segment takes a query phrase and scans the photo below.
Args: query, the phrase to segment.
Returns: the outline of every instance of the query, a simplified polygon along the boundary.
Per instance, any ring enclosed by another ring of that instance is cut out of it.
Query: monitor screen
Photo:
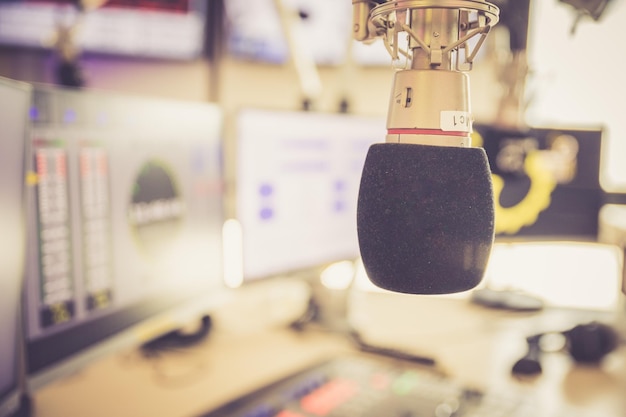
[[[37,86],[30,114],[33,123],[28,177],[30,186],[29,249],[26,276],[26,314],[27,358],[30,376],[35,386],[71,366],[120,344],[136,343],[176,325],[178,320],[192,320],[194,315],[209,311],[222,286],[221,262],[222,192],[220,145],[222,112],[213,104],[196,102],[192,103],[134,97],[91,91],[73,91]]]
[[[25,47],[44,48],[52,48],[55,42],[55,37],[60,27],[77,24],[73,35],[80,49],[86,52],[171,59],[191,59],[199,57],[204,52],[208,2],[199,0],[149,1],[125,0],[107,0],[101,8],[88,11],[80,17],[74,1],[68,0],[45,0],[41,1],[19,0],[0,1],[0,44]]]
[[[286,10],[299,15],[298,29],[294,31],[294,38],[298,44],[298,48],[303,49],[310,55],[316,64],[324,66],[335,66],[345,64],[348,52],[352,55],[354,63],[366,66],[391,66],[392,60],[381,39],[366,44],[352,39],[352,6],[349,1],[323,0],[292,0],[284,2]],[[257,0],[253,2],[242,0],[229,0],[224,2],[226,23],[226,50],[236,58],[275,64],[282,64],[288,61],[290,54],[287,36],[274,0]]]
[[[599,214],[603,199],[603,193],[600,183],[603,132],[602,128],[546,127],[537,127],[521,130],[506,129],[484,124],[474,124],[474,143],[485,147],[493,175],[496,213],[495,223],[496,241],[517,240],[553,240],[557,239],[594,241],[598,238]]]
[[[16,410],[19,403],[19,393],[20,375],[23,370],[20,365],[22,359],[19,321],[20,299],[23,272],[25,243],[24,216],[24,166],[28,111],[30,104],[30,86],[0,78],[0,153],[2,160],[0,167],[0,229],[3,237],[0,241],[0,416],[4,416]]]
[[[236,126],[236,172],[237,176],[236,215],[241,225],[242,235],[243,279],[248,281],[320,266],[341,260],[354,260],[360,257],[356,229],[356,209],[361,173],[369,145],[383,141],[386,133],[385,120],[381,118],[329,113],[298,112],[245,109],[238,114]]]

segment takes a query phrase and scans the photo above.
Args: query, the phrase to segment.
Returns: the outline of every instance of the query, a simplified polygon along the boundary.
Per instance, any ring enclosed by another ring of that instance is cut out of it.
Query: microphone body
[[[472,118],[469,106],[469,79],[467,74],[458,71],[404,70],[396,73],[389,107],[386,142],[370,146],[362,173],[357,208],[357,228],[361,255],[368,277],[378,287],[397,292],[415,294],[437,294],[454,293],[472,289],[480,283],[486,268],[494,237],[494,205],[493,188],[487,156],[483,148],[472,148],[470,135]]]
[[[396,72],[389,105],[386,142],[370,146],[363,169],[357,207],[357,230],[362,261],[370,280],[379,287],[397,292],[417,294],[444,294],[468,290],[479,284],[486,268],[494,237],[494,202],[491,175],[485,150],[471,147],[472,117],[470,109],[469,78],[466,72],[471,69],[473,60],[491,28],[499,20],[499,8],[485,0],[441,0],[383,1],[353,0],[353,30],[355,39],[365,41],[381,36],[394,62],[406,56],[407,68]]]

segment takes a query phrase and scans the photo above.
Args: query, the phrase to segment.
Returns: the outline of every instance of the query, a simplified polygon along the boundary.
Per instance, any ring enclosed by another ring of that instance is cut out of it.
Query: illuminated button
[[[40,113],[38,108],[36,107],[31,107],[29,112],[29,116],[31,120],[36,121],[38,118],[39,120]]]
[[[245,414],[244,417],[270,417],[274,415],[276,410],[272,407],[268,405],[264,404],[262,404],[253,409]],[[288,417],[290,416],[286,416],[284,417]]]
[[[385,390],[390,386],[391,382],[391,378],[387,374],[383,373],[377,373],[373,375],[372,376],[370,382],[371,387],[377,390]]]
[[[418,377],[416,373],[410,372],[406,372],[398,377],[394,382],[392,388],[396,395],[405,395],[409,393],[418,383]]]
[[[325,416],[334,409],[351,399],[358,391],[358,386],[355,381],[337,379],[330,382],[316,390],[302,399],[300,405],[305,412],[319,416]]]
[[[278,413],[275,417],[306,417],[302,414],[298,413],[294,411],[288,410],[283,410]]]

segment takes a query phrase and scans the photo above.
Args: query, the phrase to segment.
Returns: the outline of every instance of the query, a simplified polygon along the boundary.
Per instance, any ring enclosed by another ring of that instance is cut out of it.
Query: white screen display
[[[356,259],[359,255],[356,227],[357,198],[362,168],[370,145],[384,140],[386,132],[384,119],[334,114],[246,110],[239,115],[237,129],[237,217],[241,224],[243,236],[243,279],[254,279],[344,259]]]

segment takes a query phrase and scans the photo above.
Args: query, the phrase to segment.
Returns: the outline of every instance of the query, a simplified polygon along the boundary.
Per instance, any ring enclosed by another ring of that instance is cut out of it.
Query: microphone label
[[[472,131],[472,125],[473,119],[471,113],[463,111],[440,111],[440,127],[442,131],[470,132]]]

